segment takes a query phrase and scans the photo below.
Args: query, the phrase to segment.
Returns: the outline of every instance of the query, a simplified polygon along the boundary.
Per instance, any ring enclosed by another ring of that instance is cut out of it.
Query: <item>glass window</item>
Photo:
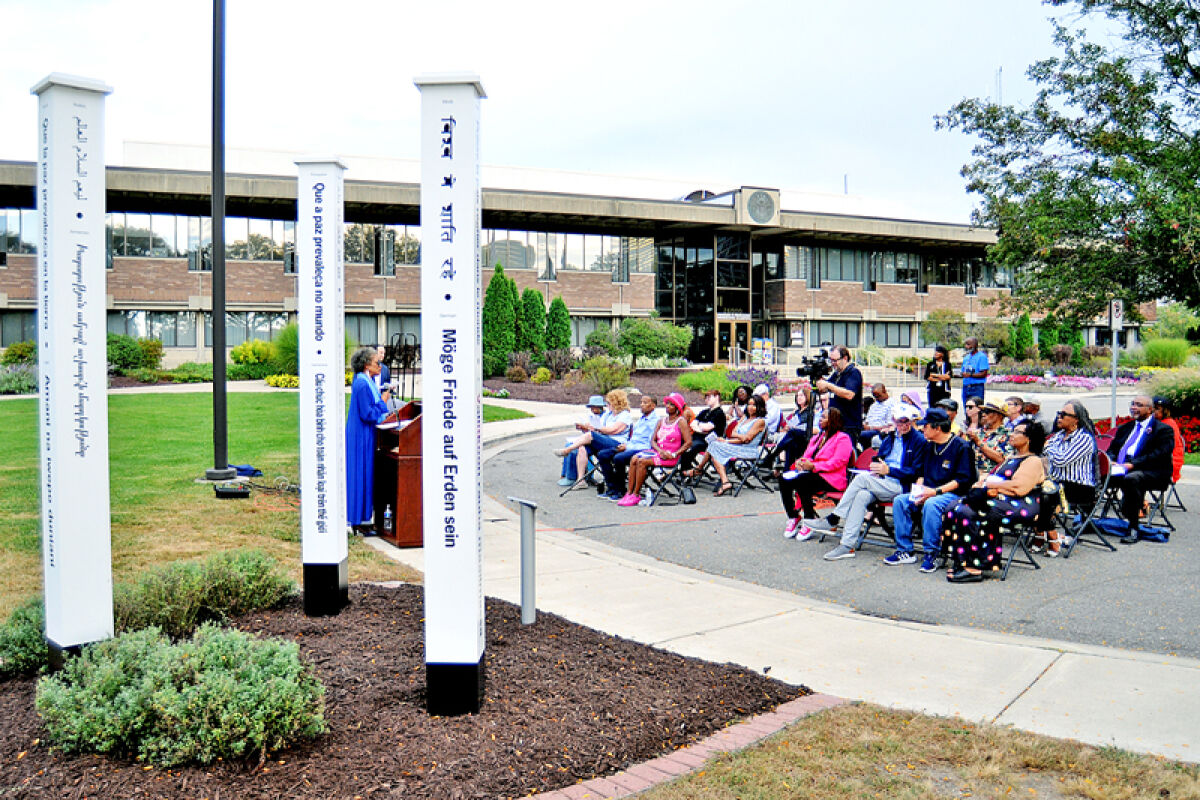
[[[15,209],[0,209],[0,252],[17,252],[20,244],[20,213]]]
[[[107,315],[107,324],[109,333],[131,336],[135,338],[143,338],[147,337],[146,312],[139,310],[126,310],[124,311],[109,311]]]
[[[630,264],[631,272],[646,274],[652,274],[656,271],[655,244],[653,238],[647,237],[637,237],[629,240],[632,253]]]
[[[356,345],[367,345],[378,344],[377,316],[373,314],[345,314],[345,332]]]
[[[403,344],[405,339],[409,335],[415,338],[416,343],[420,343],[420,316],[413,314],[405,315],[387,315],[386,320],[387,343],[392,344],[394,335],[401,334]],[[411,343],[414,339],[407,339]]]
[[[911,327],[908,323],[895,323],[891,322],[885,323],[874,322],[865,324],[865,343],[890,348],[906,348],[910,347]]]
[[[7,347],[17,342],[26,341],[36,341],[37,337],[35,322],[35,311],[1,311],[0,316],[0,347]]]
[[[402,235],[398,235],[396,243],[396,263],[407,265],[420,265],[420,226],[405,226]]]
[[[151,219],[150,214],[125,214],[125,255],[132,257],[147,257],[151,255],[151,242],[152,238]]]
[[[28,254],[33,254],[37,252],[38,231],[41,227],[38,223],[38,211],[31,209],[19,210],[20,220],[20,245],[17,252]]]
[[[354,224],[346,226],[343,237],[344,241],[344,262],[347,264],[364,262],[362,237],[363,231],[361,225]]]
[[[278,260],[282,258],[282,251],[276,256],[275,243],[273,232],[273,220],[248,219],[247,257],[252,260]]]
[[[539,280],[546,281],[556,281],[559,254],[557,250],[558,240],[556,234],[539,232],[536,236],[536,246],[537,262],[539,266]]]
[[[843,344],[851,348],[857,347],[859,342],[859,324],[855,322],[827,321],[812,322],[812,334],[814,338],[814,347],[819,347]]]
[[[249,219],[242,217],[228,217],[225,222],[225,242],[226,251],[225,255],[227,260],[246,260],[250,257],[248,237],[249,229]]]
[[[716,242],[717,258],[722,259],[732,259],[749,260],[749,237],[744,234],[725,234],[717,236]]]
[[[921,256],[910,253],[896,252],[895,257],[895,282],[900,284],[919,285],[919,280],[921,269]]]
[[[172,215],[156,215],[151,216],[151,234],[149,255],[158,258],[171,258],[176,256],[176,217]]]
[[[749,288],[749,264],[744,262],[717,261],[717,286],[724,288]]]
[[[148,337],[160,340],[164,347],[195,347],[196,343],[195,312],[148,312],[147,317]]]
[[[584,264],[583,236],[579,234],[559,234],[562,251],[562,258],[558,268],[562,270],[581,270]]]
[[[726,290],[717,291],[717,314],[749,314],[751,298],[748,290]]]

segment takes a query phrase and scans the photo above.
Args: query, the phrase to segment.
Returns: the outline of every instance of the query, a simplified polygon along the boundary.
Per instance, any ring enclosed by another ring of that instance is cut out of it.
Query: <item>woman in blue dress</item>
[[[359,532],[368,533],[374,529],[366,523],[373,517],[373,465],[376,440],[376,425],[387,417],[389,392],[378,387],[372,378],[381,371],[379,355],[373,348],[359,348],[351,357],[352,382],[350,404],[345,433],[347,494],[347,523]]]

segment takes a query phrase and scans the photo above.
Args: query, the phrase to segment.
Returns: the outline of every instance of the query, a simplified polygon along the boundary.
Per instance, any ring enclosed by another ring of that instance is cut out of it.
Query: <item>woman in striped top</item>
[[[1079,401],[1069,400],[1057,416],[1057,432],[1046,442],[1043,453],[1047,469],[1047,476],[1059,484],[1066,501],[1071,507],[1089,506],[1095,502],[1098,467],[1097,460],[1096,429],[1085,407]],[[1061,544],[1053,515],[1059,506],[1060,492],[1044,492],[1032,549],[1036,552],[1045,551],[1047,556],[1054,557],[1059,554]]]

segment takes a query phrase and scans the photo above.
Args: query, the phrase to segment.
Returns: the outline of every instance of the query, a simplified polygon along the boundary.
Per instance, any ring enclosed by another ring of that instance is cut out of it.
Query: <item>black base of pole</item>
[[[314,564],[304,563],[303,568],[303,606],[305,614],[311,617],[337,615],[348,603],[348,561],[344,560],[336,564]]]
[[[48,653],[48,664],[51,672],[56,672],[62,669],[68,657],[74,657],[80,655],[82,649],[82,645],[62,646],[55,642],[47,638],[46,642]]]
[[[427,709],[429,714],[439,716],[454,716],[479,712],[484,694],[485,680],[484,655],[478,663],[455,664],[439,663],[426,663],[427,695]]]
[[[237,475],[236,469],[231,467],[223,469],[214,468],[206,470],[205,475],[205,479],[211,481],[226,481],[234,479]]]

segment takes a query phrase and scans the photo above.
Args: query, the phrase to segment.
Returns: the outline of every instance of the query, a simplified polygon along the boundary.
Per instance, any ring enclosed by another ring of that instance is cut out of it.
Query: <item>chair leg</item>
[[[1034,532],[1033,527],[1026,527],[1019,530],[1007,557],[1001,576],[1002,581],[1006,580],[1009,570],[1018,551],[1022,552],[1024,556],[1021,563],[1031,564],[1035,570],[1040,570],[1041,566],[1029,551],[1028,543]]]

